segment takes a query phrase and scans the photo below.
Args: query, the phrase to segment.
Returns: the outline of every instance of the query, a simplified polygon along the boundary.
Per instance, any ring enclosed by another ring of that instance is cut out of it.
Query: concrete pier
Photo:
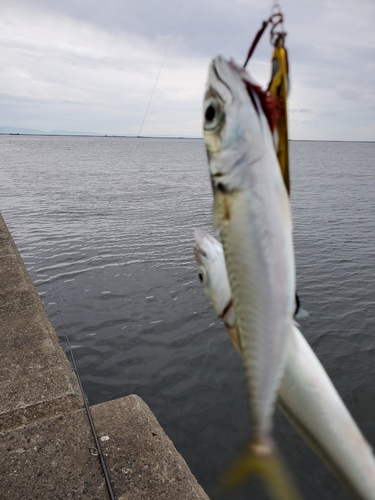
[[[0,499],[109,499],[99,459],[90,453],[95,444],[76,379],[17,249],[3,219],[0,214],[0,336],[1,340],[0,361]],[[148,406],[136,395],[90,407],[115,495],[118,500],[159,499],[183,500],[208,499],[183,459],[166,435]]]

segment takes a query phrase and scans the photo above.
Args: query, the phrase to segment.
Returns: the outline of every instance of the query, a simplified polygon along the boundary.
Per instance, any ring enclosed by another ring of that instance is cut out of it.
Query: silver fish
[[[208,296],[213,307],[218,316],[223,320],[232,341],[240,353],[240,346],[235,321],[235,314],[231,298],[229,281],[225,266],[224,254],[221,244],[214,238],[202,230],[195,230],[195,238],[194,253],[198,264],[199,276],[205,292]],[[204,252],[207,248],[207,254]],[[224,266],[224,272],[222,272]]]
[[[205,117],[204,134],[209,160],[209,166],[214,193],[214,226],[219,230],[224,250],[246,373],[249,385],[253,416],[259,440],[268,435],[272,425],[272,418],[275,396],[285,363],[289,335],[293,317],[295,294],[295,276],[291,217],[288,197],[275,153],[270,130],[256,93],[250,97],[243,79],[252,83],[247,74],[218,56],[210,65],[205,104]]]
[[[274,149],[271,131],[262,107],[254,84],[248,74],[223,58],[219,55],[210,65],[204,104],[204,135],[214,196],[213,216],[215,229],[219,232],[223,246],[236,319],[236,323],[249,392],[254,434],[251,449],[253,455],[272,456],[274,452],[271,433],[276,394],[285,365],[295,305],[295,273],[290,206],[288,196]]]
[[[279,388],[277,404],[306,441],[334,474],[346,486],[361,500],[375,500],[375,461],[372,451],[333,385],[326,372],[311,348],[297,327],[293,324],[285,369]],[[236,348],[240,351],[236,328],[235,315],[232,304],[230,287],[221,244],[214,238],[202,230],[196,230],[195,235],[194,251],[203,287],[219,317],[223,318],[229,334]]]

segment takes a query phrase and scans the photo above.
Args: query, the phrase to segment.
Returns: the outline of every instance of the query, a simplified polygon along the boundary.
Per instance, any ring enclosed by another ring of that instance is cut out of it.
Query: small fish
[[[305,440],[341,482],[353,492],[356,497],[362,500],[375,500],[375,460],[370,446],[361,433],[320,362],[298,328],[293,324],[285,368],[278,392],[277,404]],[[194,251],[204,290],[219,317],[225,317],[224,321],[234,345],[240,352],[231,297],[231,293],[222,246],[217,240],[202,230],[195,230]]]
[[[204,104],[204,135],[214,196],[213,216],[215,229],[219,232],[223,246],[235,313],[237,330],[249,392],[254,436],[248,451],[248,458],[243,460],[244,468],[260,469],[269,487],[268,477],[284,476],[271,436],[272,422],[277,392],[285,365],[295,305],[295,273],[291,214],[288,196],[275,152],[263,94],[250,78],[246,71],[219,56],[210,64]],[[298,498],[297,494],[289,492],[282,497],[280,493],[274,498]]]
[[[213,307],[218,316],[223,320],[232,341],[239,353],[240,351],[240,345],[235,322],[235,314],[231,298],[229,281],[225,266],[224,254],[221,244],[214,238],[202,230],[195,230],[195,236],[194,253],[198,264],[199,274],[199,278],[202,283],[205,292],[208,296]],[[225,272],[217,272],[217,270],[222,271],[223,265]]]

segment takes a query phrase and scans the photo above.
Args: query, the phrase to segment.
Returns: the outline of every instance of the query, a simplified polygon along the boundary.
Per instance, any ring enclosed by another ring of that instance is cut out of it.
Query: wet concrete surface
[[[2,346],[0,353],[0,499],[108,499],[109,495],[98,456],[91,453],[95,443],[75,374],[60,344],[17,249],[3,219],[0,214],[0,335]],[[148,406],[136,395],[131,396],[90,407],[115,496],[119,500],[157,499],[184,500],[207,499],[207,495],[199,485],[182,457],[166,435]]]

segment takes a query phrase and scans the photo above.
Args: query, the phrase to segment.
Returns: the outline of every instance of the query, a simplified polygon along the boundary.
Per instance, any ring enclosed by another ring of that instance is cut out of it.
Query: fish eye
[[[207,107],[205,115],[205,119],[208,121],[212,121],[214,117],[216,112],[215,113],[215,109],[211,104]]]
[[[207,281],[207,273],[206,269],[202,266],[200,266],[198,275],[199,279],[204,286],[206,285]]]
[[[224,114],[221,105],[216,98],[210,97],[206,102],[205,110],[204,115],[205,121],[204,126],[205,130],[214,130],[220,128],[224,118]]]

